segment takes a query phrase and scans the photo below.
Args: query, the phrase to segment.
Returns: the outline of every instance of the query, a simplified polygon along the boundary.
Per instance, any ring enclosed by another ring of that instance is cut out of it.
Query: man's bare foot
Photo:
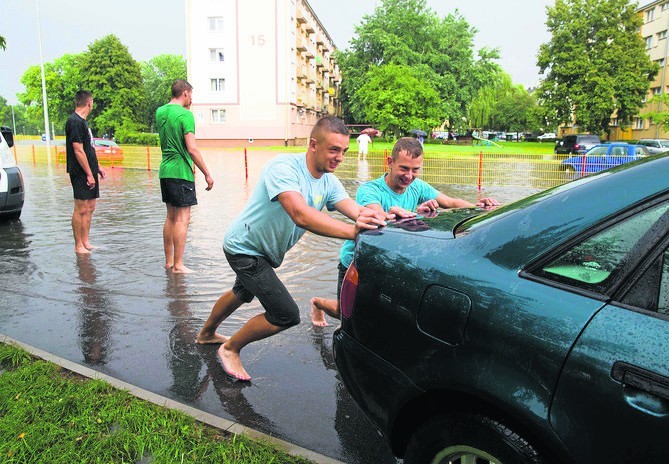
[[[178,267],[175,264],[172,268],[172,272],[175,273],[181,273],[186,274],[193,273],[194,271],[187,267],[182,265]]]
[[[246,371],[243,366],[240,359],[239,354],[225,348],[227,347],[223,344],[218,350],[218,354],[226,374],[236,379],[244,381],[250,381],[251,377]]]
[[[168,270],[170,270],[173,266],[173,264],[171,263],[166,263],[165,265],[165,269]]]
[[[90,251],[94,249],[98,248],[98,247],[89,243],[85,244],[84,243],[84,247],[88,250]]]
[[[75,247],[75,253],[78,254],[90,254],[90,251],[84,247]]]
[[[325,319],[325,315],[324,311],[318,308],[318,298],[315,297],[310,300],[311,306],[311,319],[314,326],[324,327],[329,325]]]
[[[216,333],[212,336],[205,336],[200,332],[196,338],[196,343],[201,344],[222,344],[226,342],[230,337]]]

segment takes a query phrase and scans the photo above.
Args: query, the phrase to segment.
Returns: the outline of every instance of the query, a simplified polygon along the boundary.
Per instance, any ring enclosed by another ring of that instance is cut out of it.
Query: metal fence
[[[426,152],[421,177],[428,182],[434,184],[475,186],[479,189],[493,187],[529,187],[543,189],[562,184],[573,177],[572,173],[565,173],[561,165],[564,155],[504,154],[495,153],[447,154]],[[378,177],[387,170],[386,160],[388,155],[388,151],[371,151],[364,160],[358,160],[355,153],[348,154],[336,172],[340,178],[357,179],[364,181]],[[100,165],[122,168],[157,170],[161,159],[160,147],[123,146],[124,155],[122,160],[112,160],[100,159]],[[17,163],[45,164],[49,162],[57,165],[65,163],[64,146],[51,146],[50,160],[47,156],[46,147],[38,145],[14,145],[14,153]],[[245,152],[245,156],[252,157],[254,151]]]

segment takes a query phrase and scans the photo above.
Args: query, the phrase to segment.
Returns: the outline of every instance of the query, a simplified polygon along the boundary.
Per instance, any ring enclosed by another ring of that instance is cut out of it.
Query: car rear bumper
[[[391,439],[391,433],[396,414],[407,401],[423,393],[404,373],[365,347],[340,328],[335,331],[333,339],[334,357],[339,372],[345,386],[355,401],[381,433],[392,448]]]
[[[24,194],[23,179],[20,170],[16,167],[11,167],[0,169],[0,213],[13,213],[21,211],[24,201]]]

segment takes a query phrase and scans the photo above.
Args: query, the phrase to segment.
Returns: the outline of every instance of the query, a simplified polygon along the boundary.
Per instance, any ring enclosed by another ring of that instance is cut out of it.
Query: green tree
[[[627,0],[556,0],[555,5],[547,8],[547,27],[552,36],[550,42],[541,45],[538,56],[538,64],[541,74],[545,75],[539,89],[541,103],[554,122],[565,124],[574,123],[589,132],[608,134],[611,117],[615,111],[620,122],[627,125],[638,112],[649,87],[658,70],[657,65],[651,62],[645,51],[644,43],[638,32],[641,25],[641,19],[634,5]]]
[[[488,82],[480,87],[474,96],[468,107],[468,115],[471,126],[475,128],[496,129],[493,125],[493,115],[500,99],[513,91],[513,85],[511,77],[506,73],[500,70],[490,72]]]
[[[644,112],[643,117],[652,119],[657,124],[661,126],[665,130],[669,130],[669,94],[664,93],[656,95],[649,101],[649,107],[657,109]]]
[[[93,133],[99,135],[105,133],[112,134],[119,130],[130,132],[135,132],[145,129],[146,125],[143,119],[145,112],[146,98],[144,91],[140,64],[133,59],[125,45],[114,35],[108,35],[90,44],[81,64],[82,74],[82,87],[93,92],[94,107],[88,119]]]
[[[436,91],[440,100],[434,103],[440,120],[461,121],[466,112],[466,107],[476,90],[485,80],[485,75],[494,64],[493,60],[498,56],[496,51],[483,51],[479,56],[480,63],[474,59],[473,42],[475,31],[457,12],[441,18],[428,7],[425,0],[382,0],[372,15],[365,15],[360,25],[356,26],[356,36],[351,41],[349,49],[336,53],[342,76],[341,96],[346,118],[361,122],[380,122],[374,120],[364,121],[371,116],[367,106],[373,104],[375,96],[362,93],[371,70],[388,65],[402,66],[417,69],[422,85],[427,85],[425,92]],[[427,108],[423,105],[416,105],[412,116],[421,120],[431,120],[433,108]]]
[[[26,107],[20,103],[16,105],[8,105],[7,101],[4,97],[0,96],[0,125],[9,127],[13,129],[16,128],[16,134],[39,134],[43,124],[40,120],[39,124],[27,116]]]
[[[64,132],[64,127],[67,117],[74,111],[74,95],[81,85],[81,62],[83,58],[82,54],[71,55],[67,54],[50,62],[44,64],[45,80],[47,92],[49,119],[53,125],[57,134]],[[25,85],[26,91],[18,95],[19,101],[26,105],[29,117],[36,121],[43,121],[42,84],[40,66],[30,66],[20,80]]]
[[[147,100],[145,120],[152,133],[155,123],[155,113],[158,107],[168,102],[171,98],[171,86],[176,79],[186,79],[187,75],[187,68],[185,59],[178,55],[163,54],[155,57],[148,61],[141,64],[141,72],[143,77],[144,89]]]
[[[429,129],[437,126],[442,123],[440,108],[440,97],[438,92],[429,81],[423,77],[418,69],[407,66],[390,64],[370,69],[365,76],[366,81],[358,93],[365,117],[368,121],[374,121],[383,132],[391,132],[400,137],[402,129],[419,128]]]
[[[492,123],[490,127],[495,130],[508,131],[534,131],[541,128],[542,124],[538,116],[539,113],[536,101],[533,96],[529,93],[521,86],[514,86],[511,91],[504,94],[497,102],[491,117]]]
[[[2,36],[0,36],[0,48],[4,50],[6,50],[6,39]]]

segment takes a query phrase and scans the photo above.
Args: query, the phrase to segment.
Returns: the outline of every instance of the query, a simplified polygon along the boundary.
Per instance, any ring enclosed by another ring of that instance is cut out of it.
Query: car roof
[[[488,242],[483,249],[498,256],[508,266],[519,266],[532,260],[547,250],[579,233],[584,233],[595,224],[629,207],[643,203],[659,195],[669,192],[669,185],[666,181],[666,173],[669,169],[669,153],[644,158],[569,182],[475,217],[467,222],[457,231],[471,238],[478,236]],[[489,233],[474,234],[475,230],[490,227]],[[625,195],[612,195],[611,192],[625,192]]]

